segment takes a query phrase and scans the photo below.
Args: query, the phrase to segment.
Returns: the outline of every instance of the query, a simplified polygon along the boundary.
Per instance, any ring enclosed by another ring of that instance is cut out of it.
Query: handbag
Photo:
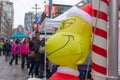
[[[36,55],[34,51],[31,51],[29,55],[29,57],[34,58],[35,58]]]
[[[34,58],[36,58],[37,55],[40,47],[40,44],[35,45],[33,46],[29,55],[29,57]]]

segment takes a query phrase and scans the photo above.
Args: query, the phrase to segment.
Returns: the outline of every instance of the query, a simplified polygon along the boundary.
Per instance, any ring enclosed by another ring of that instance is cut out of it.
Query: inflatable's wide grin
[[[53,53],[58,51],[62,49],[69,44],[71,40],[74,40],[74,36],[72,35],[67,35],[63,34],[63,36],[67,37],[68,39],[65,43],[64,45],[53,51],[49,53],[47,53],[47,56],[49,56]]]

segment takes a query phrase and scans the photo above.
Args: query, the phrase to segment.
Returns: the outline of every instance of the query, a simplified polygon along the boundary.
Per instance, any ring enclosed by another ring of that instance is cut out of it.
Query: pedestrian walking
[[[3,47],[3,43],[1,39],[0,41],[0,55],[1,57]]]
[[[40,58],[39,65],[40,63],[39,69],[39,73],[38,77],[41,78],[45,77],[43,75],[44,71],[44,67],[45,61],[44,62],[45,58],[45,53],[44,55],[45,51],[45,48],[44,50],[45,44],[45,39],[44,37],[41,41],[40,49],[39,50]]]
[[[39,69],[40,59],[40,55],[39,51],[41,44],[39,32],[36,32],[36,35],[33,37],[32,42],[31,53],[30,54],[34,53],[35,55],[35,57],[32,57],[31,55],[32,62],[30,59],[31,64],[29,72],[30,77],[32,75],[33,78],[34,74],[37,75],[39,74]]]
[[[5,59],[7,62],[8,58],[8,55],[10,57],[11,45],[9,40],[6,40],[6,43],[4,45],[5,55]]]
[[[11,59],[9,64],[12,65],[13,60],[15,59],[15,63],[17,66],[18,62],[18,43],[20,43],[16,40],[12,45],[12,50],[11,48],[12,54],[12,59]]]
[[[27,38],[25,38],[21,44],[20,47],[20,54],[22,58],[21,67],[23,70],[24,68],[25,63],[25,59],[26,57],[27,64],[27,68],[29,68],[28,57],[29,51],[30,53],[29,43]]]

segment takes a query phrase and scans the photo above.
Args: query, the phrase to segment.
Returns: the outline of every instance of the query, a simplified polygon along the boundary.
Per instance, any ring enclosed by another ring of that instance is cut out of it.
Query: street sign
[[[40,18],[36,17],[35,22],[38,23],[40,22]]]

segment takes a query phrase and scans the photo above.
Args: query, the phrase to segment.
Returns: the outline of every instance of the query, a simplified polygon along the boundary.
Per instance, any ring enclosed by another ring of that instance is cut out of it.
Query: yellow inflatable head
[[[46,53],[49,60],[55,64],[57,64],[63,66],[70,65],[74,65],[83,64],[85,61],[88,54],[89,49],[90,45],[91,31],[91,27],[89,23],[90,22],[88,22],[82,18],[78,16],[71,16],[61,21],[60,26],[59,25],[58,29],[55,34],[48,39],[46,43]]]

